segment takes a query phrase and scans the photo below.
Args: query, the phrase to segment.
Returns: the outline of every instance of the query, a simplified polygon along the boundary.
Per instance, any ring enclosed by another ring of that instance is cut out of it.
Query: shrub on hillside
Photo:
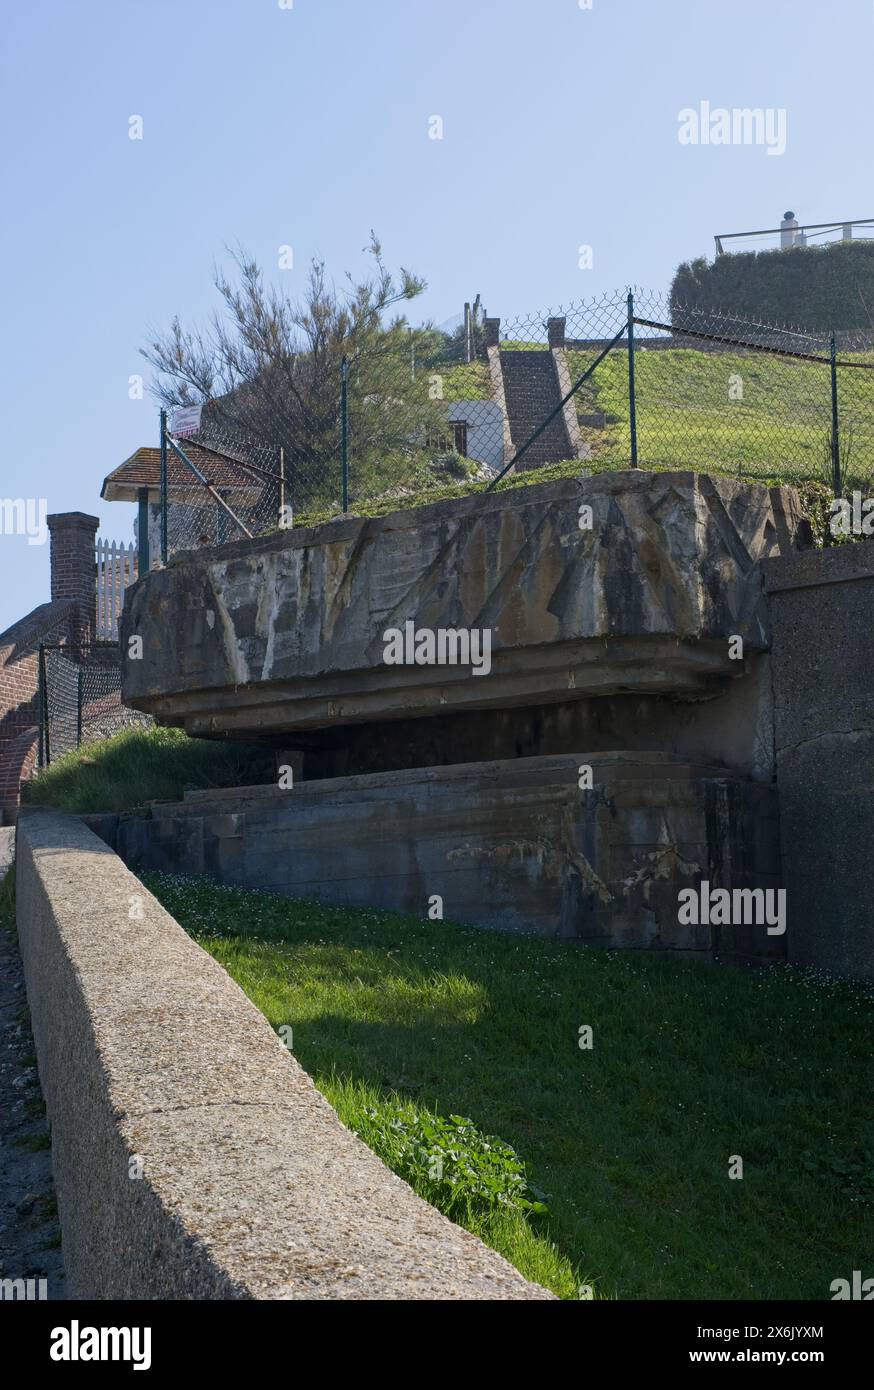
[[[716,310],[767,323],[792,324],[815,332],[874,330],[874,241],[859,241],[787,249],[721,255],[710,263],[704,257],[679,265],[671,289],[672,316],[676,319],[681,309]]]

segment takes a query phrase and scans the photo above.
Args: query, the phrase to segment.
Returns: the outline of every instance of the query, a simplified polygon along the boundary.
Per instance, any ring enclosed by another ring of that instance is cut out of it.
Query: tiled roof
[[[138,488],[145,487],[156,494],[160,488],[160,449],[156,447],[141,447],[104,479],[100,496],[105,500],[137,501]],[[180,446],[209,482],[223,491],[229,489],[253,499],[260,496],[266,482],[248,472],[232,458],[191,442],[182,441]],[[172,449],[168,447],[168,490],[171,495],[184,491],[186,495],[201,486],[194,474]]]

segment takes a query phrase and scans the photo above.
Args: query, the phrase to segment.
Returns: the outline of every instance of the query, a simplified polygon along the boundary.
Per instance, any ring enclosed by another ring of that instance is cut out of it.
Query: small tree
[[[426,282],[402,266],[397,277],[386,268],[378,238],[372,233],[367,250],[374,260],[374,274],[356,283],[347,273],[348,288],[341,294],[328,280],[323,261],[312,261],[304,295],[298,301],[265,282],[259,266],[243,252],[234,254],[235,277],[218,270],[213,281],[224,304],[205,330],[185,330],[177,317],[168,332],[156,336],[141,353],[157,371],[154,393],[167,406],[203,404],[202,439],[246,456],[254,449],[275,459],[283,447],[288,471],[295,480],[295,501],[332,500],[338,488],[340,374],[343,357],[349,361],[348,390],[351,445],[356,466],[368,475],[382,458],[415,460],[426,449],[428,435],[445,422],[445,411],[429,399],[426,376],[410,369],[410,328],[404,315],[390,311],[422,294]],[[435,334],[428,328],[420,331],[430,345]]]

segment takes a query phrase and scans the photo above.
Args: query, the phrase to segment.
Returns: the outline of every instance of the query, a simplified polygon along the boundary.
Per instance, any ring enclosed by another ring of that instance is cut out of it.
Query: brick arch
[[[21,783],[32,775],[37,762],[39,733],[37,725],[27,729],[0,745],[0,824],[11,824],[15,822],[19,803]]]

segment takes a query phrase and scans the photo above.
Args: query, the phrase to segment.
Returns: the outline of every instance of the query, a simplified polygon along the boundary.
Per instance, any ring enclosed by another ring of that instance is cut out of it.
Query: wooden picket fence
[[[122,610],[125,588],[137,578],[137,550],[133,541],[128,544],[98,539],[95,546],[96,562],[96,636],[98,641],[118,641],[118,622]]]

